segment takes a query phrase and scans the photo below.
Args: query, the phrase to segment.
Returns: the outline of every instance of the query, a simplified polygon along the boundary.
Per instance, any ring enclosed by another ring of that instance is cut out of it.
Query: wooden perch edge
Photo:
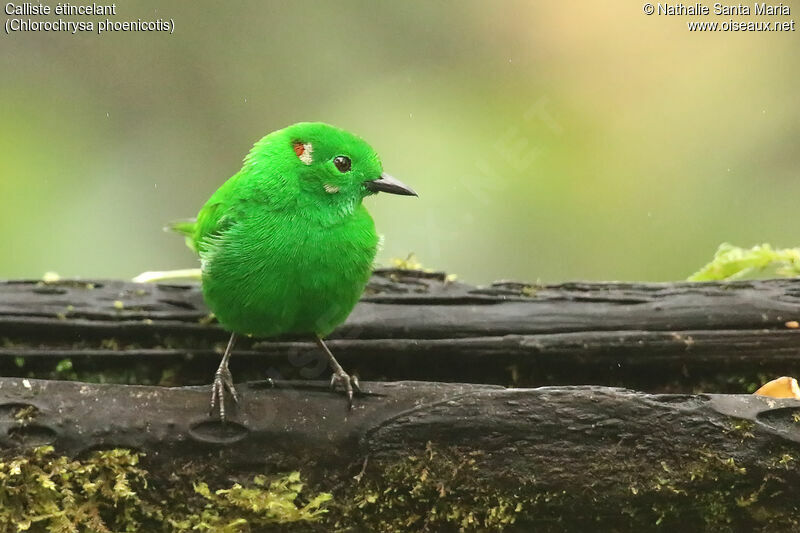
[[[634,527],[655,528],[758,530],[794,529],[798,504],[794,489],[800,482],[800,402],[747,395],[652,395],[605,387],[510,389],[492,386],[412,382],[366,383],[354,411],[347,412],[343,398],[318,383],[278,382],[273,389],[263,383],[241,384],[242,401],[227,426],[207,416],[209,387],[175,388],[91,384],[4,378],[0,380],[0,444],[5,449],[50,443],[61,453],[79,457],[92,450],[119,446],[143,452],[153,487],[177,482],[191,464],[191,477],[222,480],[249,478],[255,473],[300,470],[314,487],[334,493],[331,514],[319,525],[388,530],[407,522],[430,525],[432,530],[456,529],[462,517],[455,510],[472,509],[476,526],[514,525],[521,530],[544,531],[586,526],[627,530]],[[14,415],[24,408],[34,415],[23,421]],[[447,511],[455,512],[456,519],[448,522]]]
[[[443,273],[381,269],[375,273],[361,302],[345,324],[334,333],[329,344],[343,366],[366,380],[415,380],[488,383],[521,386],[599,384],[662,392],[751,392],[766,378],[800,374],[800,330],[786,326],[800,318],[800,279],[706,283],[567,283],[548,286],[501,281],[483,289],[448,280]],[[109,381],[181,385],[207,384],[215,370],[227,335],[211,321],[197,285],[154,285],[123,282],[62,280],[58,282],[16,281],[0,282],[0,376],[50,376],[59,360],[70,358],[77,374],[65,377],[91,380],[100,372]],[[324,379],[326,365],[314,343],[302,339],[262,342],[242,338],[230,364],[236,380],[260,380],[266,377]]]

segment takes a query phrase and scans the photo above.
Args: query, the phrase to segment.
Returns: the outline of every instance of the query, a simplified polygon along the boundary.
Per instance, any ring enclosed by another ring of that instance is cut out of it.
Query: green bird
[[[358,136],[324,123],[301,122],[269,134],[254,144],[240,171],[227,180],[208,200],[194,220],[173,223],[172,228],[186,236],[187,244],[200,255],[203,298],[222,326],[232,333],[212,384],[211,411],[218,405],[220,418],[226,420],[225,397],[227,391],[235,402],[239,401],[228,364],[238,334],[266,338],[285,334],[310,335],[325,353],[333,371],[331,387],[342,386],[352,409],[353,390],[359,390],[357,379],[346,373],[322,340],[348,317],[359,299],[370,276],[379,241],[374,222],[361,200],[378,192],[417,196],[412,189],[384,172],[375,150]]]

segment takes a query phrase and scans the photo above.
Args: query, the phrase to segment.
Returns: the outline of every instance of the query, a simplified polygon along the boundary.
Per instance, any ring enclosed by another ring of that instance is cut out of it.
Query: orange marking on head
[[[311,165],[313,161],[313,145],[309,142],[304,143],[301,141],[295,141],[293,144],[293,148],[298,158],[306,165]]]

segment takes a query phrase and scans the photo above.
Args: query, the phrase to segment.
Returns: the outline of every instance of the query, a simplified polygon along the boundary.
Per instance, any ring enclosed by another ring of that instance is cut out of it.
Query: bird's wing
[[[194,250],[201,254],[204,251],[218,239],[227,228],[231,225],[233,221],[223,201],[216,202],[212,202],[213,197],[201,210],[198,214],[194,229],[193,238]]]
[[[227,207],[231,197],[231,193],[239,173],[224,183],[209,199],[199,212],[196,218],[176,221],[168,225],[168,229],[184,235],[186,239],[187,246],[198,254],[204,251],[210,241],[219,236],[232,222]]]

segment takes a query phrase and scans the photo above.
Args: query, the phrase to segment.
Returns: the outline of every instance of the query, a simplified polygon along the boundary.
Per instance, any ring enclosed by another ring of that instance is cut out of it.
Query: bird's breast
[[[232,227],[204,263],[204,289],[211,308],[225,325],[225,315],[229,316],[230,328],[264,336],[292,332],[305,332],[326,334],[345,319],[358,300],[370,275],[377,248],[378,238],[372,220],[367,213],[367,218],[357,217],[335,226],[325,227],[309,223],[301,217],[255,219]],[[215,307],[224,308],[221,314]]]

